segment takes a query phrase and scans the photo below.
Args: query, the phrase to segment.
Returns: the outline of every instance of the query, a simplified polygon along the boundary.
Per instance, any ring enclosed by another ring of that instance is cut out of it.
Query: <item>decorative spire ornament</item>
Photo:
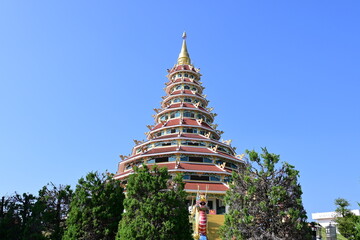
[[[180,65],[190,65],[191,63],[190,55],[189,54],[187,48],[186,42],[186,38],[187,36],[185,31],[184,31],[182,36],[183,42],[182,41],[182,46],[178,59],[177,64]]]

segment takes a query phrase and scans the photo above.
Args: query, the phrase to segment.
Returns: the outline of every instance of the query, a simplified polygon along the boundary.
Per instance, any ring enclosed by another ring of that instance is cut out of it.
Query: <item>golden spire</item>
[[[186,32],[184,32],[182,36],[183,40],[181,51],[178,58],[177,64],[182,65],[187,64],[191,64],[191,62],[189,54],[187,50],[186,41]]]

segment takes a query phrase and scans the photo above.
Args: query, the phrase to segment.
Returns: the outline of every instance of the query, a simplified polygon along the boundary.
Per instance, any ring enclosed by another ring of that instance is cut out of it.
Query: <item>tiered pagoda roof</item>
[[[162,97],[161,107],[153,110],[157,113],[153,115],[155,122],[153,125],[148,125],[149,131],[146,133],[147,141],[138,141],[134,140],[135,144],[129,157],[120,155],[121,159],[115,178],[126,181],[127,176],[133,172],[132,166],[140,166],[144,163],[148,165],[158,164],[156,165],[167,167],[170,173],[175,173],[180,172],[184,174],[185,190],[188,192],[196,192],[198,189],[203,190],[208,189],[208,193],[219,194],[224,194],[228,187],[227,183],[232,171],[237,169],[243,166],[244,162],[241,155],[236,155],[235,149],[231,145],[231,140],[225,141],[219,141],[223,132],[217,129],[217,124],[213,124],[216,114],[212,112],[214,108],[208,108],[208,101],[203,93],[204,87],[202,86],[200,70],[191,64],[190,56],[187,49],[186,40],[186,35],[184,32],[182,46],[176,65],[167,71],[168,72],[165,90],[166,95]]]

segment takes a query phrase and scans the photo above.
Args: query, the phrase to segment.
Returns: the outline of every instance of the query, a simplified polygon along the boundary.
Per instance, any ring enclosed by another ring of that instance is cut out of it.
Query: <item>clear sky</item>
[[[300,171],[304,205],[308,213],[334,210],[334,198],[341,197],[348,199],[354,208],[358,208],[356,202],[360,200],[360,108],[360,1],[332,1],[326,0],[278,1],[114,1],[77,1],[13,0],[0,1],[0,195],[9,195],[17,191],[35,193],[48,182],[75,185],[80,177],[92,170],[116,172],[119,154],[128,155],[134,145],[133,139],[144,140],[147,124],[153,124],[152,109],[159,107],[168,68],[173,66],[180,50],[182,32],[186,29],[188,48],[194,64],[201,69],[205,91],[217,117],[215,121],[224,132],[223,139],[232,139],[239,155],[246,149],[257,149],[265,145],[270,151],[281,155],[281,159],[294,165]]]

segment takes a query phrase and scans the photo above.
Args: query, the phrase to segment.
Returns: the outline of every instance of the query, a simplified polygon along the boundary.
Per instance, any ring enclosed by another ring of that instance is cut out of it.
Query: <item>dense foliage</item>
[[[159,168],[155,165],[150,171],[146,165],[139,168],[134,167],[135,173],[129,177],[126,192],[127,196],[124,202],[125,211],[119,225],[119,229],[116,240],[149,239],[159,240],[164,239],[181,240],[192,239],[189,218],[189,213],[185,202],[186,198],[186,194],[184,190],[184,184],[180,175],[178,175],[172,180],[166,168]]]
[[[70,205],[70,209],[66,223],[67,227],[63,239],[68,240],[114,240],[119,222],[123,211],[123,202],[124,196],[123,191],[118,181],[113,179],[113,175],[109,174],[100,174],[96,172],[91,172],[84,178],[79,179],[72,201]]]
[[[360,216],[357,216],[348,209],[350,205],[348,201],[342,198],[339,198],[335,200],[335,205],[337,206],[336,210],[335,210],[338,216],[336,219],[337,225],[337,227],[342,236],[346,237],[349,240],[360,240]]]
[[[64,223],[67,213],[72,193],[70,186],[61,186],[57,187],[53,184],[48,185],[43,187],[39,192],[39,196],[25,193],[21,195],[16,193],[12,196],[8,197],[2,197],[0,209],[0,239],[8,240],[31,240],[44,239],[61,240],[65,226]]]
[[[43,235],[52,240],[61,240],[64,232],[66,218],[69,211],[69,207],[73,192],[70,188],[70,184],[65,186],[61,185],[58,187],[51,183],[43,187],[39,192],[38,202],[37,203],[38,207],[38,211],[41,211],[41,223],[43,226]]]
[[[233,173],[233,181],[230,185],[230,189],[227,193],[225,200],[229,207],[229,211],[225,219],[225,223],[221,230],[222,238],[227,240],[232,239],[275,240],[283,240],[288,239],[297,240],[302,240],[309,239],[309,231],[306,221],[306,213],[303,207],[301,198],[302,192],[301,187],[298,181],[299,172],[291,165],[285,162],[278,168],[276,168],[280,159],[279,155],[268,152],[264,147],[261,155],[254,151],[247,151],[249,162],[248,166],[245,168]]]
[[[15,195],[8,197],[2,197],[0,215],[0,239],[12,239],[16,240],[21,239],[32,239],[28,237],[32,237],[34,239],[42,239],[37,236],[40,230],[41,229],[37,229],[36,230],[37,226],[33,224],[36,222],[36,218],[33,216],[39,214],[32,214],[35,208],[35,202],[36,198],[31,194],[24,193],[22,195],[15,193]]]

